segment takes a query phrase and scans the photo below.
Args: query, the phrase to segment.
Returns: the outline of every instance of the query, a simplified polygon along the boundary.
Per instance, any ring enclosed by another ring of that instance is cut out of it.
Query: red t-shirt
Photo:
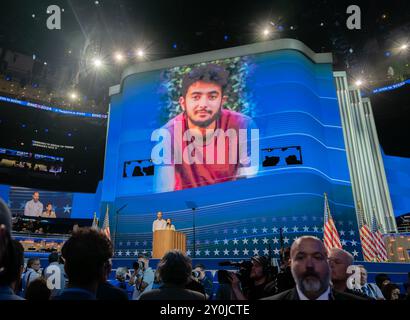
[[[227,137],[225,137],[224,159],[223,164],[218,164],[218,152],[217,139],[210,140],[207,146],[204,142],[203,146],[196,146],[192,152],[185,151],[193,157],[197,157],[203,159],[202,163],[187,163],[181,155],[188,146],[194,143],[195,137],[191,141],[184,141],[183,136],[184,132],[188,129],[187,120],[185,114],[183,113],[170,120],[164,127],[170,131],[172,139],[172,153],[173,165],[175,169],[175,183],[174,190],[179,190],[196,187],[210,185],[215,183],[236,180],[238,170],[242,165],[239,160],[239,148],[238,144],[239,138],[239,129],[248,129],[248,134],[250,134],[250,130],[253,126],[252,119],[242,114],[229,110],[223,109],[217,122],[216,129],[222,129],[224,133],[229,129],[235,130],[237,138],[236,140],[231,140]],[[229,163],[229,156],[230,141],[236,144],[236,155],[236,163]],[[207,150],[212,142],[214,146],[214,164],[207,162]],[[174,130],[179,121],[179,127],[182,127],[182,131],[175,133],[178,137],[174,140]],[[175,162],[175,157],[178,152],[182,163]],[[247,149],[247,155],[250,151],[250,146],[248,142]],[[178,147],[174,150],[174,142]]]

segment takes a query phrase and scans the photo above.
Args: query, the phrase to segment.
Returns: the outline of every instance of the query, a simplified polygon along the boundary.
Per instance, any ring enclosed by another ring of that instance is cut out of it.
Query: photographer
[[[193,276],[195,280],[196,280],[203,286],[207,300],[211,298],[213,293],[213,281],[206,275],[205,270],[205,266],[202,264],[197,264],[194,269],[193,272]]]
[[[232,300],[257,300],[269,296],[269,292],[265,288],[271,283],[273,275],[273,271],[270,265],[268,258],[263,256],[256,256],[251,259],[252,266],[250,270],[249,279],[240,279],[236,273],[229,272],[229,278],[232,290]]]
[[[134,290],[132,300],[139,300],[140,295],[145,292],[152,290],[153,282],[154,284],[155,274],[151,267],[149,267],[149,259],[141,254],[138,258],[138,261],[133,264],[134,271],[130,279],[129,284],[134,286]]]

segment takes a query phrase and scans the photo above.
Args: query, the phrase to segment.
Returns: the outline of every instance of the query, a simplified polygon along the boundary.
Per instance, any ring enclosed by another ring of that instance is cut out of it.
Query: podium
[[[186,234],[172,230],[156,230],[153,235],[153,251],[152,258],[157,259],[161,259],[169,250],[176,249],[181,251],[185,253],[186,251]]]

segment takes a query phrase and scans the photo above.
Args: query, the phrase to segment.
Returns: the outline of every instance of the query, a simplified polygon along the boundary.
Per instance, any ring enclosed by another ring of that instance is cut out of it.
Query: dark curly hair
[[[104,267],[105,265],[113,255],[113,247],[111,241],[107,238],[103,232],[88,228],[78,228],[65,243],[62,248],[62,256],[65,261],[65,270],[69,279],[70,284],[85,286],[101,280],[104,274]]]
[[[195,68],[186,74],[185,75],[182,81],[182,86],[181,93],[184,98],[187,93],[190,86],[196,82],[201,81],[218,84],[221,88],[222,92],[226,91],[228,83],[229,72],[219,65],[215,64],[209,64]]]
[[[163,258],[162,258],[157,267],[157,271],[161,280],[164,284],[185,285],[188,281],[191,275],[192,270],[192,266],[191,259],[184,254],[178,250],[172,250],[167,252]]]

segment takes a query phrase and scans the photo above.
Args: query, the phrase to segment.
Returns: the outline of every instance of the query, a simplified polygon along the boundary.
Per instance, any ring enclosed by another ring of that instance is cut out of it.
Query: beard
[[[198,127],[202,128],[206,128],[220,117],[222,108],[222,106],[220,106],[218,111],[210,118],[207,120],[199,121],[194,119],[185,111],[186,116],[188,117],[192,124],[193,124]],[[204,110],[199,110],[194,113],[196,113]],[[208,111],[207,112],[211,114],[213,112]]]
[[[330,278],[330,273],[327,273],[324,279],[320,278],[319,274],[312,270],[308,270],[299,277],[293,277],[298,280],[296,281],[298,286],[303,293],[307,296],[318,296],[325,291],[329,284]]]

